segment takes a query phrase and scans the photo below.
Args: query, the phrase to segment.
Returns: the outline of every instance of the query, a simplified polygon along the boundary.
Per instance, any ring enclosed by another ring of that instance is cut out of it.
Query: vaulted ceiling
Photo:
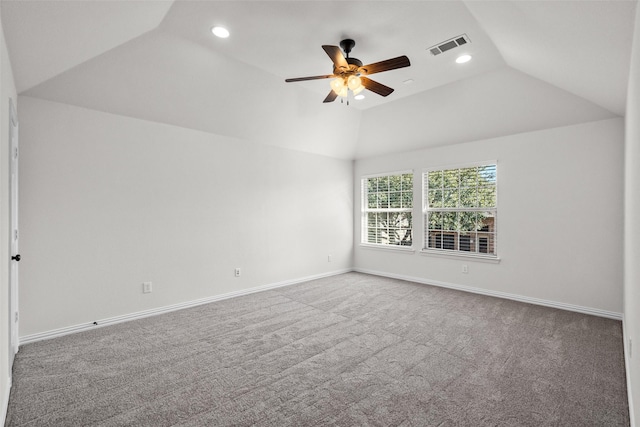
[[[294,149],[348,159],[482,139],[615,117],[624,116],[636,1],[112,1],[68,1],[2,0],[0,4],[3,26],[18,92],[23,95]],[[376,74],[370,77],[396,90],[386,98],[365,90],[365,100],[322,104],[330,89],[327,79],[285,84],[285,78],[332,73],[332,63],[320,45],[336,45],[346,37],[357,41],[351,56],[370,63],[402,55],[410,57],[411,67]],[[428,48],[464,33],[471,42],[434,57]],[[224,25],[232,34],[227,40],[214,37],[209,30],[215,25]],[[472,61],[458,65],[454,59],[463,52],[472,55]]]

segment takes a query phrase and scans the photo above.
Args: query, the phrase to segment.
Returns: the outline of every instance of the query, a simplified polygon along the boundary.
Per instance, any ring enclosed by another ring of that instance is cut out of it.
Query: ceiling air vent
[[[438,44],[429,48],[430,53],[435,56],[452,49],[465,44],[470,43],[470,40],[466,34],[461,35],[453,38]]]

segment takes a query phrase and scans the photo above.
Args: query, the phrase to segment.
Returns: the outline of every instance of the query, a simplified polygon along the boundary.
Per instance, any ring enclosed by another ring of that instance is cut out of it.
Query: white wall
[[[636,8],[635,30],[632,53],[626,117],[625,172],[625,214],[624,301],[625,330],[627,343],[628,392],[631,400],[630,407],[632,418],[640,413],[640,368],[637,361],[640,348],[640,199],[640,26],[640,8]],[[633,351],[629,354],[629,338],[633,343]]]
[[[355,217],[354,250],[355,268],[445,284],[470,287],[603,311],[618,317],[622,311],[623,135],[623,119],[609,119],[596,122],[527,133],[481,141],[358,160],[355,165],[354,208]],[[487,160],[498,160],[498,253],[501,260],[499,264],[431,256],[419,253],[423,240],[421,205],[421,171],[425,167],[458,165]],[[360,179],[363,175],[404,170],[413,169],[415,174],[414,253],[360,247]],[[461,272],[463,263],[468,265],[468,275]]]
[[[183,128],[114,115],[28,97],[20,97],[21,141],[20,188],[21,205],[20,336],[28,335],[264,285],[348,269],[352,264],[353,162],[261,145]],[[153,281],[153,293],[142,294],[143,281]],[[234,267],[242,267],[242,277],[234,278]]]
[[[0,424],[4,424],[5,411],[9,396],[9,389],[11,381],[11,373],[9,369],[9,307],[8,303],[9,289],[9,208],[9,97],[17,102],[16,91],[2,26],[0,21]]]

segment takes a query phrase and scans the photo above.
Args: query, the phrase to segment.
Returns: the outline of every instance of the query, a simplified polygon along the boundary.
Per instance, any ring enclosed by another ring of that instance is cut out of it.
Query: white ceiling
[[[624,115],[634,13],[636,1],[204,1],[73,1],[1,0],[0,11],[18,92],[25,95],[304,151],[347,159],[482,139]],[[372,75],[372,79],[396,89],[387,99],[367,91],[364,101],[321,103],[329,91],[328,79],[286,84],[284,78],[331,74],[332,64],[320,45],[336,45],[346,36],[357,41],[352,54],[366,64],[406,54],[411,59],[411,67]],[[472,43],[437,56],[430,55],[428,47],[464,33]],[[212,25],[226,25],[232,37],[222,40],[210,35]],[[470,53],[474,60],[460,66],[453,61],[460,53]]]

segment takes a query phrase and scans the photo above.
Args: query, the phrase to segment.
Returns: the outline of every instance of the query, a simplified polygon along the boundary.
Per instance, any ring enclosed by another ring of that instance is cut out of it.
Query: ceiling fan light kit
[[[356,96],[365,89],[386,97],[395,90],[368,78],[365,76],[377,73],[410,66],[410,62],[407,56],[402,56],[366,65],[356,58],[351,58],[349,54],[355,45],[355,41],[351,39],[345,39],[340,42],[340,46],[344,51],[344,55],[338,46],[325,45],[321,46],[333,62],[333,74],[286,79],[285,82],[296,82],[301,81],[333,78],[330,83],[331,91],[323,102],[332,102],[338,97],[347,98],[350,90]]]

